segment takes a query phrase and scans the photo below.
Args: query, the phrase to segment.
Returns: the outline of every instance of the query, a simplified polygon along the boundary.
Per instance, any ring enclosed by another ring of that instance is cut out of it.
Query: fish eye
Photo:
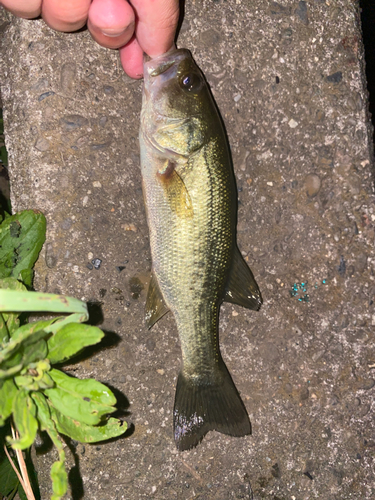
[[[203,81],[201,76],[197,73],[190,72],[192,73],[184,74],[180,77],[180,85],[182,89],[190,93],[198,93],[202,86],[203,85]]]

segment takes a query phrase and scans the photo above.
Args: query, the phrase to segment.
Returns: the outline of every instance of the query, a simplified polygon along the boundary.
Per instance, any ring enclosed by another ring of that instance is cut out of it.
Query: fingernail
[[[110,28],[103,30],[101,30],[102,34],[108,37],[110,37],[112,38],[120,36],[127,32],[127,31],[134,30],[134,23],[131,24],[124,28],[126,29],[119,30],[114,28]]]

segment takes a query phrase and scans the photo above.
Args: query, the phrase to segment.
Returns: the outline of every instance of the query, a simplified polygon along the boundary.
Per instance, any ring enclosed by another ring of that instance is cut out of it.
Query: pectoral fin
[[[176,170],[176,164],[169,160],[163,170],[158,172],[158,176],[163,186],[167,200],[172,211],[180,217],[187,218],[191,218],[193,215],[193,208],[190,196],[182,179]]]
[[[161,293],[158,283],[153,271],[152,270],[151,278],[148,290],[145,311],[145,316],[146,324],[149,329],[163,316],[169,311]]]
[[[262,303],[262,299],[259,288],[250,269],[241,254],[238,248],[236,247],[233,261],[228,283],[227,283],[224,301],[234,303],[253,310],[259,310]]]

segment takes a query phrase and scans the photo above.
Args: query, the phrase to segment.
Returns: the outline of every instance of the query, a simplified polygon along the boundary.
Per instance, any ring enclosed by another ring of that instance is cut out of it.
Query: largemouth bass
[[[243,436],[251,433],[251,425],[247,412],[220,353],[218,335],[219,308],[224,300],[257,311],[262,303],[260,291],[236,244],[237,192],[228,142],[220,116],[202,72],[198,68],[188,50],[176,49],[144,63],[144,84],[140,136],[142,182],[149,228],[152,259],[152,274],[146,304],[146,321],[149,329],[169,310],[174,314],[180,339],[183,363],[177,381],[174,409],[174,438],[178,450],[187,450],[197,445],[208,431],[214,430],[233,436]]]

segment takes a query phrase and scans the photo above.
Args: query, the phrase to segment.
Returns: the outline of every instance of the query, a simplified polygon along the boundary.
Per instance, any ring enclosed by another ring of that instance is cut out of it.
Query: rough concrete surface
[[[97,500],[150,498],[192,500],[262,499],[283,500],[332,499],[366,499],[375,498],[374,453],[375,316],[373,166],[357,1],[347,0],[251,0],[222,1],[194,0],[188,1],[178,45],[190,48],[212,87],[226,125],[232,148],[239,197],[238,242],[260,285],[265,303],[258,313],[225,303],[221,309],[220,336],[223,355],[249,412],[254,434],[238,439],[211,432],[195,450],[178,454],[172,440],[172,414],[175,381],[180,362],[180,348],[173,317],[165,316],[149,333],[144,326],[143,312],[150,267],[149,241],[142,196],[137,135],[141,102],[141,83],[129,80],[121,70],[117,54],[94,44],[86,30],[76,34],[53,33],[42,21],[19,21],[2,12],[2,89],[14,211],[32,207],[42,210],[48,218],[48,238],[37,267],[36,288],[47,292],[60,292],[102,304],[104,331],[115,332],[122,341],[66,368],[77,377],[95,377],[122,392],[130,400],[128,421],[134,423],[134,432],[124,439],[93,446],[74,446],[83,483],[72,473],[74,488],[69,497]],[[43,498],[48,498],[51,455],[38,452],[36,458]],[[96,257],[102,261],[98,270],[90,263]]]

